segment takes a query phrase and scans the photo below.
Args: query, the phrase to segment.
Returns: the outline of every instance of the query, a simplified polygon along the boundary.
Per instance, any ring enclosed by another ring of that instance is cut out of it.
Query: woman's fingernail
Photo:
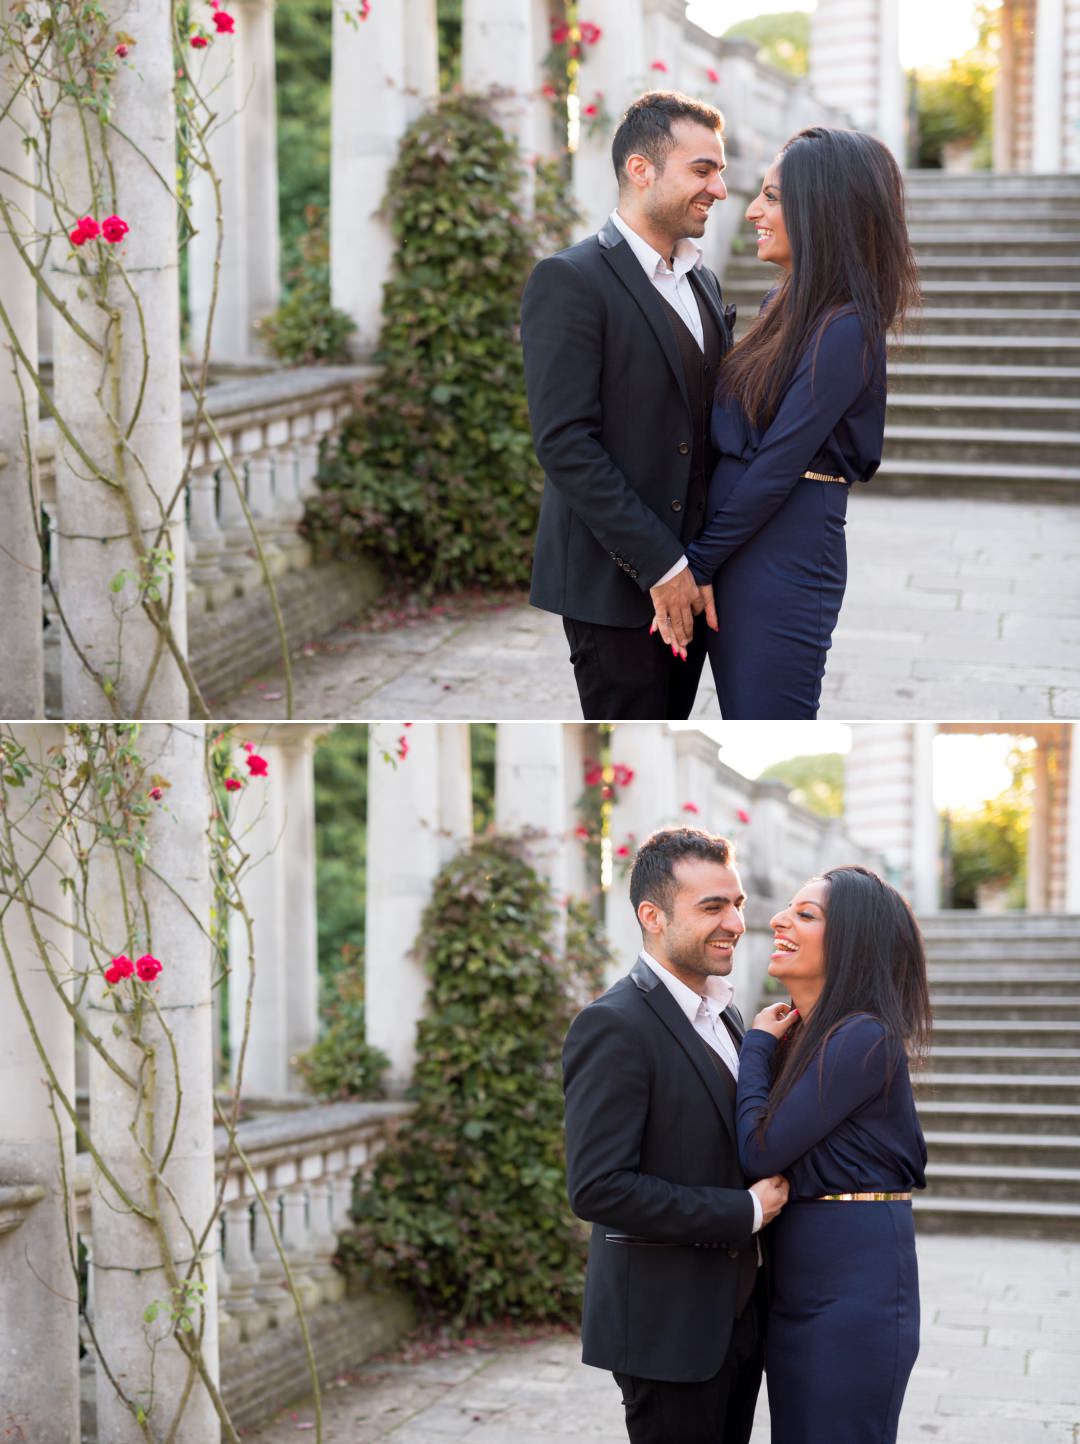
[[[650,625],[649,632],[649,636],[653,635],[656,631],[656,622],[654,618]]]

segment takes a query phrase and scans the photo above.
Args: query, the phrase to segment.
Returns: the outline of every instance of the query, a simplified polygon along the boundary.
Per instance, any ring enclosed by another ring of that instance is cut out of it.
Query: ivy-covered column
[[[611,740],[611,761],[619,767],[632,773],[632,780],[618,787],[611,815],[611,839],[613,855],[613,879],[607,895],[606,928],[618,975],[631,964],[641,945],[640,930],[628,896],[629,866],[640,843],[654,830],[686,821],[680,814],[675,739],[671,729],[664,723],[615,724]]]
[[[401,1094],[411,1081],[415,1055],[417,1026],[426,1006],[427,976],[414,949],[434,881],[444,860],[440,828],[439,725],[421,722],[404,731],[400,724],[379,723],[371,726],[368,771],[365,982],[366,1039],[391,1059],[386,1083],[391,1094]]]
[[[597,103],[610,117],[612,123],[591,133],[588,126],[583,127],[573,162],[573,189],[575,202],[583,218],[578,229],[578,237],[597,231],[617,202],[617,187],[611,161],[611,133],[629,102],[652,83],[664,85],[664,77],[647,71],[642,0],[590,0],[588,19],[602,30],[600,38],[590,49],[588,59],[579,76],[581,106]]]
[[[75,1264],[70,1254],[71,1220],[61,1178],[64,1170],[70,1178],[74,1149],[74,1125],[59,1103],[53,1108],[44,1066],[30,1031],[35,1031],[61,1089],[73,1100],[75,1083],[74,1036],[69,1013],[48,972],[34,935],[44,944],[54,974],[62,982],[71,967],[70,899],[55,852],[34,870],[27,890],[37,907],[32,916],[16,902],[6,907],[0,925],[0,1113],[0,1194],[6,1205],[0,1224],[0,1422],[38,1444],[67,1444],[79,1438],[78,1317]],[[10,817],[19,830],[14,842],[15,865],[29,869],[49,840],[50,820],[38,806],[22,817]],[[13,738],[39,767],[50,748],[64,746],[63,728],[58,725],[14,727]],[[20,798],[20,788],[8,790],[13,815]],[[25,1207],[11,1208],[17,1196]]]
[[[57,317],[54,329],[55,403],[61,420],[55,455],[60,593],[66,624],[61,639],[63,706],[65,716],[186,717],[188,692],[176,657],[186,654],[186,628],[183,497],[177,494],[181,475],[180,354],[176,199],[169,187],[177,169],[174,103],[175,61],[169,9],[156,0],[102,0],[103,25],[86,13],[87,37],[75,27],[68,62],[74,78],[53,114],[52,159],[58,201],[49,281],[72,319]],[[108,127],[98,127],[95,61],[100,46],[119,31],[137,40],[137,63],[121,65],[112,83]],[[160,608],[167,618],[171,647],[149,613]]]
[[[177,1342],[176,1316],[187,1310],[212,1385],[218,1374],[216,1236],[202,1237],[213,1214],[215,1183],[212,1088],[211,957],[211,896],[207,830],[210,802],[204,767],[204,728],[195,724],[146,726],[136,743],[147,772],[160,778],[163,801],[145,821],[147,867],[136,871],[123,852],[95,861],[90,881],[93,922],[110,951],[160,962],[160,973],[152,984],[131,976],[111,984],[100,974],[92,975],[87,1019],[109,1059],[93,1049],[90,1070],[90,1134],[103,1167],[95,1167],[92,1188],[94,1325],[106,1366],[97,1367],[97,1437],[112,1444],[145,1444],[146,1434],[136,1415],[144,1412],[153,1438],[172,1437],[179,1444],[217,1444],[221,1426],[206,1383]],[[170,1282],[162,1251],[181,1280],[191,1284],[178,1288]],[[189,1385],[190,1392],[174,1433],[168,1434]]]
[[[0,511],[4,518],[4,553],[0,571],[0,614],[4,619],[4,638],[0,658],[4,684],[0,692],[0,717],[29,718],[44,716],[42,617],[42,558],[37,535],[39,504],[36,461],[39,401],[30,374],[38,365],[37,290],[33,275],[19,253],[20,246],[36,252],[35,158],[30,144],[37,126],[27,93],[20,92],[10,57],[0,57],[0,274],[4,278],[0,327]],[[22,9],[21,0],[0,0],[0,36],[16,9]],[[25,353],[26,365],[17,359],[16,347]]]
[[[563,728],[556,723],[505,723],[497,725],[495,815],[497,832],[524,835],[531,864],[550,883],[557,910],[556,952],[561,952],[565,936],[565,902],[568,895],[568,849],[572,824],[567,812],[566,767]]]

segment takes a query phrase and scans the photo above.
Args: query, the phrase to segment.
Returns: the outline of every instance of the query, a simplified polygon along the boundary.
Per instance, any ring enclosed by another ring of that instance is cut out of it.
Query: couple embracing
[[[814,126],[794,136],[774,162],[747,214],[758,230],[758,257],[779,267],[780,279],[748,334],[733,344],[734,307],[726,305],[698,244],[712,206],[725,200],[723,116],[712,107],[675,92],[647,92],[629,107],[612,140],[619,203],[599,233],[537,264],[524,293],[521,330],[535,450],[546,474],[533,569],[531,602],[562,617],[585,719],[678,719],[690,716],[707,654],[724,719],[813,718],[846,580],[844,529],[848,488],[871,477],[880,463],[885,409],[885,335],[917,298],[916,270],[907,236],[901,176],[883,144],[863,133]]]
[[[642,950],[631,972],[583,1010],[571,1025],[563,1050],[568,1188],[574,1212],[593,1224],[584,1299],[583,1360],[612,1373],[621,1391],[630,1444],[747,1444],[764,1366],[774,1444],[894,1444],[907,1381],[918,1351],[919,1299],[910,1190],[925,1187],[926,1149],[913,1102],[907,1055],[924,1049],[930,1021],[925,961],[919,929],[904,898],[874,873],[859,866],[837,867],[803,885],[771,921],[774,938],[769,970],[792,1000],[763,1007],[746,1031],[728,977],[744,927],[744,894],[730,842],[699,829],[658,831],[641,845],[630,877],[630,896],[642,932]]]

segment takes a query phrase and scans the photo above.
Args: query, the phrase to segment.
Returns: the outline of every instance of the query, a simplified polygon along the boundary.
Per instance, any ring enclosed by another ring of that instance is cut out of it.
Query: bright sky
[[[977,38],[973,20],[974,0],[905,0],[900,7],[900,47],[901,63],[905,69],[924,65],[939,66],[968,49]],[[720,34],[736,21],[761,14],[801,10],[809,12],[816,8],[815,0],[691,0],[687,13],[690,20],[714,34]]]
[[[845,754],[850,750],[853,727],[847,724],[822,722],[745,722],[671,724],[675,727],[692,726],[718,741],[720,760],[747,778],[757,778],[771,763],[796,756],[838,752]],[[998,795],[1011,781],[1006,759],[1011,747],[1022,739],[1004,735],[945,734],[934,739],[934,799],[938,809],[975,806],[984,799]]]

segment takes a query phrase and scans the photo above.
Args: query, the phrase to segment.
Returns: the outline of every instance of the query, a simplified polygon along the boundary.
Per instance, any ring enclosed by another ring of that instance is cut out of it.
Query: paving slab
[[[920,1356],[906,1394],[898,1444],[1076,1444],[1080,1437],[1080,1243],[933,1234],[918,1239],[923,1324]],[[408,1363],[398,1358],[374,1361],[326,1391],[323,1406],[325,1444],[452,1444],[582,1444],[586,1441],[626,1441],[619,1395],[610,1375],[581,1365],[577,1334],[561,1333],[526,1342],[463,1349],[444,1358]],[[314,1414],[310,1401],[300,1401],[266,1426],[243,1437],[259,1444],[292,1444],[299,1432],[311,1436]],[[763,1387],[750,1444],[770,1444],[767,1398]]]
[[[1080,505],[877,495],[870,489],[852,496],[848,515],[849,585],[827,666],[820,715],[823,719],[1042,719],[1080,716]],[[443,601],[436,609],[388,612],[386,607],[302,650],[295,659],[295,717],[325,719],[575,719],[580,713],[560,618],[532,609],[519,594]],[[210,700],[214,717],[253,720],[285,717],[283,676],[274,671],[255,678],[233,695]],[[707,667],[692,716],[714,720],[721,715]]]

